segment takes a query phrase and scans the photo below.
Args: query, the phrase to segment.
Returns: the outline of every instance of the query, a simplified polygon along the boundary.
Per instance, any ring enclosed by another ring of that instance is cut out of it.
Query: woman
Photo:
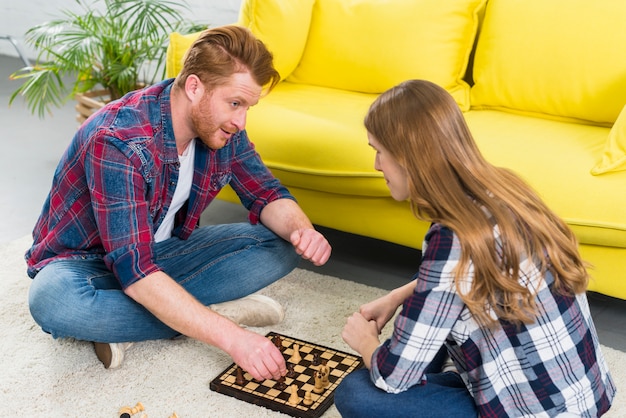
[[[482,157],[454,100],[445,90],[428,81],[410,80],[388,90],[373,103],[365,119],[369,143],[376,151],[375,168],[383,173],[394,200],[409,200],[416,217],[433,222],[424,240],[422,262],[412,282],[364,305],[348,319],[341,337],[364,358],[366,368],[348,375],[335,392],[335,403],[343,417],[389,416],[493,417],[514,416],[543,417],[564,416],[600,416],[609,409],[616,390],[602,355],[585,294],[588,278],[585,263],[580,259],[576,238],[566,224],[549,209],[529,186],[511,171],[491,165]],[[404,306],[395,321],[392,337],[380,345],[378,335],[400,305]],[[454,362],[456,371],[440,371],[442,346]]]

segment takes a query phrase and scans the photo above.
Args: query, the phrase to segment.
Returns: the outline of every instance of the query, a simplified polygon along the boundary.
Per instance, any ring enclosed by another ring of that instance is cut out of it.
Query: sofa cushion
[[[469,85],[463,80],[478,27],[478,14],[484,6],[486,0],[396,0],[392,3],[379,0],[317,0],[314,5],[310,33],[300,64],[288,79],[293,82],[367,93],[380,93],[407,79],[417,78],[430,80],[445,88],[451,93],[462,108],[467,109],[469,105]]]
[[[374,169],[375,152],[368,146],[366,130],[363,125],[363,119],[375,95],[286,82],[281,83],[248,112],[247,127],[248,134],[265,163],[285,185],[349,196],[389,196],[382,174]]]
[[[622,0],[524,0],[489,0],[476,49],[473,71],[474,85],[471,93],[472,107],[477,108],[488,108],[610,126],[616,119],[626,101],[626,25],[626,2]]]
[[[605,145],[601,161],[592,169],[591,174],[597,175],[626,170],[626,106],[624,106],[617,120],[611,129]]]
[[[169,37],[169,43],[167,48],[166,61],[166,77],[171,78],[176,77],[182,68],[184,58],[187,51],[199,36],[200,32],[184,35],[177,32],[172,32]]]
[[[314,0],[297,0],[293,1],[275,0],[244,0],[240,10],[238,24],[248,28],[261,40],[265,43],[274,56],[274,64],[282,79],[288,77],[296,67],[300,60],[308,37]]]
[[[626,248],[626,193],[622,192],[626,183],[626,170],[603,176],[593,176],[588,169],[580,168],[593,166],[595,156],[601,153],[610,129],[603,127],[577,124],[497,111],[484,110],[478,111],[471,110],[464,115],[482,153],[492,164],[509,168],[522,176],[539,194],[548,205],[571,226],[581,243],[585,244]]]

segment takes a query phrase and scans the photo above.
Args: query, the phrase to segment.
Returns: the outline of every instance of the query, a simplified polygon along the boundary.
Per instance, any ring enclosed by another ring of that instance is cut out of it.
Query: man
[[[248,109],[257,103],[265,89],[271,90],[280,79],[267,48],[246,29],[232,25],[206,30],[191,47],[179,76],[132,93],[106,106],[82,125],[62,158],[54,176],[52,187],[34,231],[34,243],[26,255],[29,275],[33,280],[29,294],[30,312],[37,323],[54,337],[69,337],[94,342],[97,356],[107,368],[119,367],[131,342],[185,335],[221,348],[256,379],[276,378],[286,373],[285,360],[270,340],[241,326],[267,326],[283,320],[283,308],[270,298],[251,294],[289,273],[297,264],[299,256],[317,265],[325,264],[332,250],[326,239],[316,230],[290,194],[262,163],[244,129]],[[198,227],[199,217],[221,188],[230,183],[249,212],[250,223]]]

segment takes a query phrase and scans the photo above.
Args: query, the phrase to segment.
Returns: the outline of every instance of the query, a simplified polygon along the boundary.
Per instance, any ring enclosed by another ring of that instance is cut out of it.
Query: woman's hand
[[[361,313],[355,312],[352,316],[348,317],[347,321],[342,333],[342,337],[349,346],[360,354],[364,361],[367,368],[370,367],[372,354],[379,344],[378,336],[379,332],[376,322],[372,320],[368,321]]]
[[[398,307],[398,305],[393,301],[391,296],[389,294],[361,306],[358,312],[368,321],[373,321],[376,325],[378,334],[380,334],[387,323],[394,315]]]

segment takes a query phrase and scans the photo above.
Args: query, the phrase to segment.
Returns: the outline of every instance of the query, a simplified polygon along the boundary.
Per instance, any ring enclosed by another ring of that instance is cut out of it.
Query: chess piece
[[[296,406],[295,405],[299,404],[301,399],[299,398],[298,393],[298,387],[296,384],[292,384],[294,385],[291,385],[291,395],[288,400],[288,404]]]
[[[243,370],[241,367],[237,366],[236,373],[236,378],[235,383],[238,385],[242,386],[246,383],[243,374]]]
[[[308,406],[312,404],[313,403],[311,391],[306,391],[306,394],[305,392],[303,403]]]
[[[131,414],[131,407],[127,406],[123,406],[125,407],[120,408],[119,413],[120,414],[119,417],[122,418],[130,418]]]
[[[132,408],[131,409],[131,415],[133,415],[137,413],[146,410],[141,402],[137,402],[136,406]]]
[[[319,366],[321,363],[321,357],[319,352],[315,352],[313,355],[312,364],[314,366]]]
[[[125,406],[119,409],[120,418],[126,418],[126,415],[131,416],[137,413],[146,410],[141,402],[137,402],[137,404],[133,407]]]
[[[285,381],[286,381],[286,378],[283,376],[281,376],[278,380],[276,385],[276,389],[281,390],[281,391],[285,389],[286,389],[287,385]]]
[[[294,378],[296,375],[296,373],[294,369],[294,364],[290,363],[288,363],[287,366],[287,372],[286,376],[290,378]]]
[[[272,341],[277,348],[282,352],[285,348],[282,343],[282,339],[281,336],[277,335],[275,335],[272,337]]]
[[[296,364],[300,362],[302,359],[299,351],[300,347],[298,344],[293,344],[293,351],[292,355],[289,360],[291,362]]]
[[[315,382],[313,391],[319,394],[323,392],[324,390],[323,375],[318,369],[314,374],[314,380]]]
[[[168,418],[178,418],[178,416],[175,412]]]
[[[324,388],[326,388],[330,385],[329,378],[330,370],[328,366],[327,367],[326,362],[324,362],[324,363],[320,365],[318,369],[322,376],[322,384]]]

